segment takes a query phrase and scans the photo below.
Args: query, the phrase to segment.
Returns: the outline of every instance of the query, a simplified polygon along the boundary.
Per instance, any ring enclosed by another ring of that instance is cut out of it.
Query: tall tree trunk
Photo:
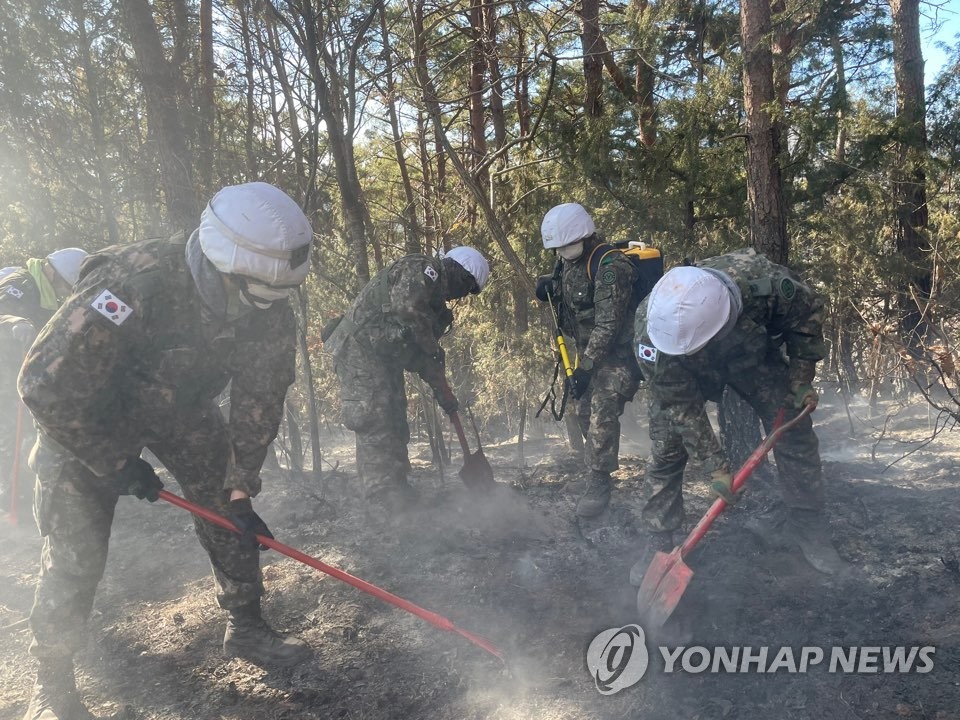
[[[741,0],[741,30],[744,61],[743,82],[747,132],[747,190],[750,234],[753,247],[777,263],[786,264],[789,255],[780,161],[781,128],[770,111],[776,99],[774,84],[773,56],[770,44],[772,27],[769,0]]]
[[[435,210],[435,197],[432,166],[428,149],[427,138],[427,119],[423,111],[418,111],[417,120],[417,134],[422,180],[421,200],[423,207],[425,239],[425,253],[432,254],[438,247],[438,225]]]
[[[91,43],[86,24],[85,0],[73,0],[73,14],[78,30],[78,42],[80,61],[86,83],[87,99],[87,107],[91,121],[91,131],[94,147],[94,170],[98,183],[103,221],[105,225],[110,244],[120,244],[120,233],[116,217],[114,193],[105,164],[107,149],[105,135],[104,119],[100,99],[100,85],[98,68],[93,61],[91,53]]]
[[[245,84],[244,101],[244,143],[247,175],[251,178],[256,178],[259,174],[259,154],[255,151],[254,136],[256,127],[254,69],[255,59],[253,55],[250,20],[249,14],[241,9],[241,40],[243,51]]]
[[[847,138],[846,129],[849,100],[846,84],[845,63],[841,36],[842,28],[838,27],[831,37],[831,45],[836,71],[834,102],[836,109],[836,129],[834,153],[834,161],[839,164],[845,163]]]
[[[497,4],[491,0],[483,0],[484,34],[484,42],[483,49],[485,54],[490,80],[490,111],[494,132],[495,145],[497,150],[503,147],[506,141],[506,119],[503,98],[503,80],[497,44],[498,21],[497,12]],[[506,156],[499,161],[501,165],[506,166]]]
[[[753,247],[776,263],[786,264],[789,253],[780,161],[781,143],[781,128],[771,111],[777,101],[772,48],[772,25],[770,0],[741,0],[741,31],[744,62],[743,78],[747,133],[747,189],[750,232]],[[746,401],[731,388],[726,387],[720,409],[721,438],[732,468],[739,467],[761,440],[759,418]],[[786,86],[781,74],[778,79]]]
[[[583,108],[587,118],[597,118],[603,116],[603,79],[602,75],[603,67],[603,54],[601,48],[601,36],[599,20],[599,0],[581,0],[579,13],[581,20],[581,43],[583,56],[584,90]]]
[[[151,128],[151,136],[157,145],[157,153],[169,227],[174,231],[192,231],[198,222],[199,209],[192,179],[192,162],[186,139],[187,135],[177,102],[182,78],[178,78],[173,66],[167,59],[149,2],[145,0],[126,0],[122,4],[125,23],[135,53],[146,102],[148,121]]]
[[[415,253],[424,251],[420,241],[420,232],[417,217],[415,198],[403,146],[403,138],[396,106],[396,93],[393,70],[392,51],[388,32],[385,6],[381,7],[379,12],[382,44],[385,63],[386,101],[395,151],[406,203],[402,214],[405,221],[405,248],[408,253]]]
[[[655,88],[655,78],[654,69],[649,63],[649,59],[641,57],[637,62],[635,73],[635,92],[639,106],[638,117],[638,125],[639,139],[642,145],[647,148],[653,147],[657,141],[657,113],[654,94]]]
[[[902,315],[902,328],[911,347],[918,347],[926,332],[926,322],[923,316],[924,305],[932,290],[932,271],[931,245],[927,229],[928,215],[925,166],[928,159],[928,143],[925,122],[925,94],[923,80],[923,59],[920,41],[919,16],[919,0],[890,0],[893,22],[894,67],[896,87],[897,128],[899,133],[898,151],[893,184],[896,207],[897,234],[896,239],[897,249],[906,264],[907,272],[901,287],[900,303]]]
[[[296,166],[298,185],[303,185],[306,173],[305,169],[304,150],[298,110],[298,104],[294,102],[293,89],[286,68],[284,55],[280,48],[280,43],[277,31],[275,16],[271,13],[267,13],[265,18],[266,36],[267,45],[270,51],[273,63],[274,73],[280,85],[283,95],[290,131],[290,140]]]
[[[199,7],[200,63],[200,86],[198,116],[197,151],[198,177],[201,194],[206,197],[212,195],[214,144],[215,94],[213,43],[213,27],[212,0],[201,0]],[[244,13],[246,8],[240,8],[240,12]]]

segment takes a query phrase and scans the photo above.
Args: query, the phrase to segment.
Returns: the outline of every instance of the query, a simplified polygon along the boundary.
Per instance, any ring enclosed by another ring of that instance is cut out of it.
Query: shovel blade
[[[669,553],[657,552],[645,574],[637,595],[637,607],[647,629],[652,630],[663,626],[676,608],[694,574],[691,568],[685,563],[678,547]]]
[[[488,491],[496,486],[493,471],[482,450],[467,455],[463,466],[459,472],[459,476],[466,486],[471,489]]]

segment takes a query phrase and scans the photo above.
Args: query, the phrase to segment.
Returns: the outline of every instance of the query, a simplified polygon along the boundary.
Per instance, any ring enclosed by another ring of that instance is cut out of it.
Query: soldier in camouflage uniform
[[[309,222],[292,198],[265,182],[226,187],[209,202],[191,238],[158,239],[109,248],[86,259],[74,291],[27,353],[18,388],[41,428],[30,462],[38,476],[34,512],[44,541],[40,579],[30,620],[34,638],[30,651],[39,661],[38,679],[25,720],[88,718],[75,687],[72,656],[83,644],[85,626],[106,561],[110,529],[118,497],[127,494],[156,501],[162,483],[140,453],[146,446],[169,469],[188,499],[233,519],[242,536],[195,518],[195,530],[211,561],[219,604],[229,612],[223,651],[263,664],[294,665],[310,654],[303,641],[279,636],[264,622],[259,609],[263,589],[255,534],[270,534],[249,500],[261,490],[259,471],[268,446],[277,433],[287,388],[295,376],[295,322],[286,295],[306,277],[312,233]],[[231,383],[232,411],[227,424],[214,400]]]
[[[644,503],[642,520],[650,535],[645,554],[631,572],[631,581],[638,584],[654,551],[673,547],[672,533],[683,521],[682,479],[688,457],[695,460],[711,475],[713,491],[732,502],[730,469],[705,412],[705,401],[719,401],[726,384],[735,389],[755,409],[769,432],[781,406],[795,413],[808,404],[816,406],[817,395],[812,386],[816,365],[826,354],[822,333],[822,298],[789,270],[748,249],[700,261],[696,267],[677,267],[666,274],[637,311],[635,326],[638,358],[649,385],[649,429],[653,452],[641,492]],[[774,450],[782,496],[788,512],[783,537],[799,547],[812,565],[826,574],[839,570],[843,564],[830,542],[824,511],[823,483],[817,439],[808,416],[782,438]]]
[[[81,263],[88,253],[78,248],[64,248],[42,258],[30,258],[24,268],[13,268],[0,279],[0,499],[0,509],[12,506],[13,499],[9,497],[16,433],[17,417],[20,412],[20,401],[16,388],[16,381],[25,350],[69,293],[77,278]],[[31,483],[22,483],[16,501],[24,505],[32,495]],[[21,416],[21,441],[32,439],[31,422]]]
[[[416,493],[407,480],[409,465],[407,445],[410,439],[403,371],[415,372],[429,384],[443,410],[449,414],[459,407],[445,378],[444,354],[438,340],[449,329],[454,317],[446,302],[481,292],[490,274],[487,260],[473,248],[456,247],[441,259],[420,254],[407,255],[382,271],[365,286],[324,345],[334,356],[336,373],[340,382],[344,424],[356,433],[357,469],[372,505],[371,512],[386,521],[415,502]]]
[[[570,391],[576,401],[577,421],[586,442],[585,461],[589,476],[576,508],[577,516],[587,518],[597,516],[608,506],[611,490],[611,473],[619,467],[620,416],[638,389],[640,377],[632,347],[633,332],[630,308],[636,270],[631,262],[619,251],[605,254],[597,268],[596,277],[590,277],[588,271],[592,251],[602,242],[588,213],[578,203],[568,203],[553,207],[545,216],[541,228],[544,248],[556,250],[560,257],[558,273],[538,279],[537,296],[542,301],[550,300],[561,305],[561,330],[575,339],[579,363],[570,382]]]

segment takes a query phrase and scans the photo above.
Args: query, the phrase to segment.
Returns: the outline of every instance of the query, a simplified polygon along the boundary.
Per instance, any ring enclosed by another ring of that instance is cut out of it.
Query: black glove
[[[554,280],[552,275],[543,275],[538,278],[536,286],[535,294],[538,300],[542,302],[547,302],[549,298],[548,296],[555,296],[556,294]]]
[[[449,416],[456,412],[459,407],[458,401],[447,383],[441,389],[435,390],[435,397],[442,410]]]
[[[591,379],[591,372],[581,367],[579,367],[574,370],[573,374],[570,378],[570,393],[574,399],[580,399],[586,392]]]
[[[133,495],[140,499],[146,499],[151,502],[155,502],[159,497],[159,492],[164,486],[151,465],[140,457],[128,459],[124,466],[118,473],[116,483],[119,494],[124,495]]]
[[[230,500],[230,512],[228,516],[240,532],[240,544],[249,548],[259,547],[260,551],[269,550],[267,546],[257,543],[255,535],[259,535],[274,539],[274,537],[264,522],[252,508],[252,503],[250,498]]]

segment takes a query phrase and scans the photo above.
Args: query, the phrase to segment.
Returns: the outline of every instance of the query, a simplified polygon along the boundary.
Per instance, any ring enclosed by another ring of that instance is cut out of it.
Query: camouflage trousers
[[[641,490],[643,505],[641,513],[643,524],[651,531],[677,530],[684,520],[682,485],[684,470],[688,457],[680,432],[672,425],[651,392],[649,407],[649,430],[652,446],[652,455]],[[794,428],[783,435],[773,450],[781,493],[786,507],[798,509],[822,510],[824,506],[822,471],[818,441],[810,417],[806,417]],[[789,389],[786,364],[773,360],[750,373],[729,380],[729,384],[750,404],[760,417],[767,432],[771,430],[777,413],[782,406]],[[718,468],[705,468],[708,472]]]
[[[103,575],[118,494],[109,477],[97,477],[71,454],[41,431],[29,461],[37,476],[34,504],[35,518],[44,541],[39,581],[30,618],[34,639],[30,652],[43,660],[69,657],[84,645],[85,626],[91,610],[97,585]],[[147,446],[173,475],[188,500],[222,514],[229,514],[228,497],[222,486],[231,446],[223,418],[215,404],[207,403],[202,409],[176,419],[176,431],[158,441],[150,441]],[[195,532],[211,561],[219,606],[229,610],[257,600],[263,593],[258,551],[241,548],[237,535],[194,517]],[[153,548],[154,552],[164,553],[164,548]]]
[[[624,363],[604,363],[596,367],[585,395],[577,401],[576,412],[578,425],[585,440],[585,463],[588,470],[603,473],[610,473],[619,468],[620,419],[626,403],[633,399],[639,387],[639,379],[635,369]]]
[[[17,439],[17,413],[21,413],[20,451],[20,465],[18,479],[18,492],[20,507],[29,513],[29,499],[33,493],[33,479],[26,466],[26,460],[35,435],[34,424],[29,411],[21,405],[20,399],[16,394],[0,393],[0,510],[9,511],[11,504],[10,494],[14,467],[14,458]]]
[[[353,338],[347,338],[336,357],[335,368],[341,387],[342,412],[345,426],[356,433],[356,457],[358,473],[368,496],[374,496],[384,489],[406,482],[410,468],[407,446],[410,439],[403,368],[365,348]]]

